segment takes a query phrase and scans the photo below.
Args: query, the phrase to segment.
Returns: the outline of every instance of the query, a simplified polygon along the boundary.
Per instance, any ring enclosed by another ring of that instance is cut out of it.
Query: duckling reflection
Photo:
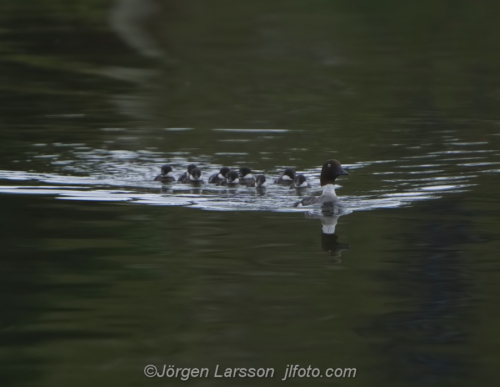
[[[196,195],[201,195],[205,193],[203,189],[199,183],[195,183],[197,184],[191,184],[194,186],[188,190],[189,194]]]
[[[177,189],[174,187],[166,186],[162,186],[160,190],[161,194],[167,194],[171,195],[180,194],[190,194],[195,195],[210,194],[214,193],[212,191],[204,189],[202,185],[199,183],[192,183],[190,188],[188,189]]]

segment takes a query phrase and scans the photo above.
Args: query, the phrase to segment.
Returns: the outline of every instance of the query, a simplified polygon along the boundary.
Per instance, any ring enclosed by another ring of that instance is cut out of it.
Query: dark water
[[[496,386],[498,382],[498,246],[500,135],[498,116],[500,97],[498,6],[495,2],[401,2],[293,1],[262,2],[126,0],[114,1],[46,1],[30,2],[3,1],[0,7],[0,203],[1,213],[0,374],[1,386],[275,385],[279,382],[294,385],[413,386]],[[206,175],[224,166],[247,166],[272,178],[289,165],[306,174],[314,187],[301,193],[272,185],[263,192],[241,186],[235,190],[174,184],[164,187],[152,181],[162,163],[170,162],[178,176],[189,162],[197,162]],[[300,196],[319,193],[319,168],[329,158],[338,158],[351,174],[338,180],[337,191],[346,209],[344,216],[326,219],[291,208]],[[143,368],[147,365],[186,367],[257,367],[276,369],[272,379],[163,378],[146,378]],[[281,380],[288,364],[326,368],[357,368],[355,379],[312,378]]]

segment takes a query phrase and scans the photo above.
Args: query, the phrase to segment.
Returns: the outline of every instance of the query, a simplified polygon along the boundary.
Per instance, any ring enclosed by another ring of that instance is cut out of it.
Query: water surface
[[[324,385],[334,383],[363,386],[464,385],[497,386],[497,326],[498,176],[500,169],[500,132],[497,115],[499,75],[497,5],[429,4],[404,5],[388,0],[376,3],[282,1],[266,3],[130,0],[113,2],[76,1],[71,4],[50,0],[27,4],[8,1],[1,5],[0,66],[0,195],[2,248],[1,334],[1,386],[135,385],[183,385],[179,379],[147,379],[143,370],[147,364],[192,367],[274,367],[275,379],[192,379],[192,385],[276,385],[289,363],[320,368],[354,367],[358,374],[352,379],[289,379],[291,385]],[[265,190],[154,183],[162,164],[171,163],[177,177],[194,161],[207,177],[224,166],[247,166],[273,180],[288,166],[306,175],[313,187],[299,191],[271,185]],[[300,197],[320,193],[319,173],[323,161],[338,158],[351,175],[336,180],[345,211],[336,218],[292,208]]]

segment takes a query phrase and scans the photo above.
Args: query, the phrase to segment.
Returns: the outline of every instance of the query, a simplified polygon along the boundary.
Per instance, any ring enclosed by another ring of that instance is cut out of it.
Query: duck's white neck
[[[333,184],[325,184],[327,185],[323,186],[323,191],[322,196],[337,198],[337,196]]]

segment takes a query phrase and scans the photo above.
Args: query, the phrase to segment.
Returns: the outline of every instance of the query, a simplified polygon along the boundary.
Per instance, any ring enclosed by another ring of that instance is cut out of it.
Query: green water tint
[[[182,385],[181,379],[146,378],[144,366],[275,368],[274,379],[189,379],[191,385],[292,385],[415,386],[497,385],[497,282],[499,135],[498,123],[499,43],[498,5],[439,2],[402,3],[388,0],[376,2],[318,1],[233,2],[225,1],[48,1],[2,2],[0,45],[0,197],[2,243],[1,352],[0,382],[1,386]],[[173,163],[177,175],[192,161],[211,173],[223,166],[246,166],[274,178],[287,166],[306,174],[313,186],[307,194],[319,193],[318,169],[326,159],[338,158],[351,174],[339,180],[337,192],[352,213],[338,218],[334,230],[316,214],[306,216],[289,208],[302,194],[271,185],[262,196],[242,188],[231,194],[204,186],[199,193],[179,184],[163,189],[152,180],[163,163]],[[355,379],[281,379],[288,364],[321,368],[356,367]]]

